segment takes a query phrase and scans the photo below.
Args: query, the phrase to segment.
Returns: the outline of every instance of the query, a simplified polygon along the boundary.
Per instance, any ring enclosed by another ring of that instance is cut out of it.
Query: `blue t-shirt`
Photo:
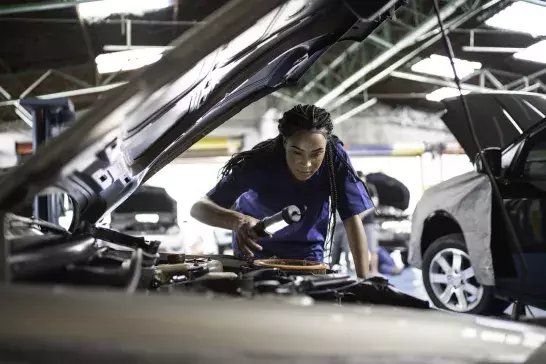
[[[225,208],[232,208],[240,213],[260,219],[273,215],[289,205],[308,207],[301,221],[284,228],[270,237],[258,239],[257,243],[263,247],[262,251],[254,252],[256,258],[261,259],[275,257],[286,259],[302,259],[314,261],[323,261],[324,246],[328,228],[330,185],[325,160],[318,171],[308,180],[303,182],[295,180],[286,163],[284,150],[278,150],[271,153],[266,159],[247,163],[242,167],[235,167],[230,174],[219,182],[207,195],[215,203]],[[371,208],[373,204],[362,182],[354,177],[357,173],[350,173],[337,154],[346,161],[348,166],[353,169],[348,156],[342,145],[338,143],[337,148],[338,152],[334,158],[334,165],[336,173],[336,185],[338,200],[337,209],[340,217],[344,220]],[[232,243],[235,255],[241,256],[233,234]]]

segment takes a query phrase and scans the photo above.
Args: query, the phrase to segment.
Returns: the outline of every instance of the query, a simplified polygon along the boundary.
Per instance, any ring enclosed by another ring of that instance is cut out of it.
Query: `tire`
[[[494,293],[494,287],[484,286],[478,283],[475,278],[464,239],[461,234],[451,234],[439,238],[430,245],[424,254],[422,268],[424,286],[430,299],[437,308],[456,312],[490,316],[491,315],[501,315],[511,303],[497,298]],[[458,257],[460,257],[460,264],[457,263]],[[449,272],[445,271],[449,266]]]

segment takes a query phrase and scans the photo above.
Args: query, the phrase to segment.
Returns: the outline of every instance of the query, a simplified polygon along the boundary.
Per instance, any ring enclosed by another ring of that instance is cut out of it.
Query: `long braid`
[[[252,161],[265,156],[270,155],[279,144],[282,143],[282,139],[281,134],[275,138],[266,140],[260,143],[255,146],[250,150],[238,153],[232,156],[232,157],[224,166],[220,171],[220,177],[226,177],[232,172],[235,167],[242,166],[246,162]]]
[[[328,171],[330,194],[330,199],[327,235],[324,248],[325,253],[325,258],[328,257],[331,266],[331,252],[337,221],[337,202],[338,198],[336,180],[336,174],[334,162],[334,157],[336,148],[337,140],[333,139],[330,139],[327,144],[326,163]]]
[[[347,162],[339,153],[335,148],[335,152],[337,156],[337,159],[341,161],[342,163],[353,177],[356,179],[354,180],[361,182],[365,189],[369,197],[370,196],[371,196],[367,186],[366,184],[358,175],[354,170]]]

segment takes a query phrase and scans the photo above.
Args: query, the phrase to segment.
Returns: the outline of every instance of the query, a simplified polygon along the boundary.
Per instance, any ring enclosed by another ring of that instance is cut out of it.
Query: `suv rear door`
[[[509,170],[500,184],[506,206],[521,244],[527,269],[526,282],[522,288],[518,280],[512,281],[508,286],[513,290],[521,290],[523,294],[542,300],[546,303],[546,287],[543,280],[546,275],[546,124],[543,120],[539,127],[535,127],[525,139],[523,146],[519,152],[515,154]],[[501,244],[509,246],[508,241],[500,242],[499,240],[506,240],[508,236],[504,228],[504,224],[499,216],[498,211],[493,211],[492,223],[493,235],[493,246]],[[512,262],[494,260],[494,264],[500,267],[496,271],[506,269],[506,265],[513,264],[519,277],[523,272],[515,253],[510,249],[513,258]],[[498,279],[499,283],[504,281]]]

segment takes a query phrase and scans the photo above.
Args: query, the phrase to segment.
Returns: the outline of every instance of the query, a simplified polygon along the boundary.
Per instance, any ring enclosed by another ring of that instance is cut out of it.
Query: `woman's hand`
[[[245,216],[241,219],[240,219],[235,229],[236,237],[236,241],[237,245],[240,250],[244,254],[249,257],[253,257],[254,255],[253,251],[260,251],[264,249],[255,242],[258,237],[253,228],[255,227],[259,220],[249,216]]]

